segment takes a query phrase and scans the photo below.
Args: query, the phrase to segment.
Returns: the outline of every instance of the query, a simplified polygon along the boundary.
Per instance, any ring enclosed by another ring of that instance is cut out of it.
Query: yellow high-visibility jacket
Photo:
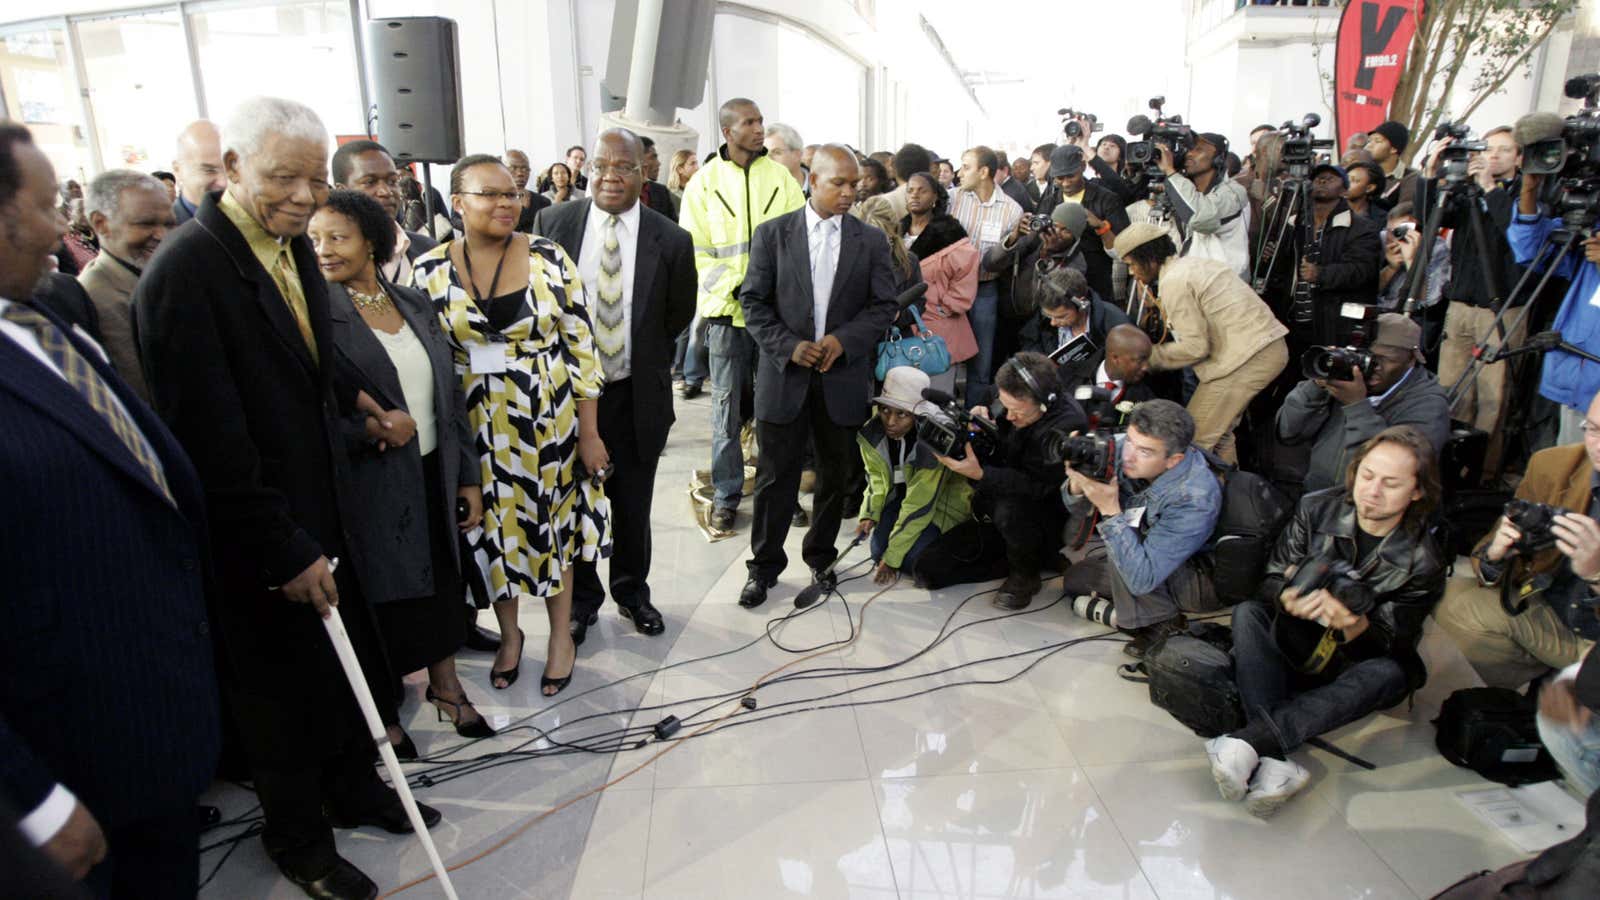
[[[716,158],[699,170],[684,189],[678,223],[692,235],[698,278],[698,313],[703,318],[731,316],[733,326],[744,327],[744,314],[736,294],[747,268],[752,235],[757,225],[801,207],[806,200],[800,186],[784,166],[766,157],[764,149],[745,170],[731,160],[725,143]]]

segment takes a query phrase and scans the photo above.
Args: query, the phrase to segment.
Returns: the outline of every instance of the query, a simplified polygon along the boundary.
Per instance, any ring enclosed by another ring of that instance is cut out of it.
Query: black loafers
[[[361,814],[349,815],[337,812],[330,814],[329,819],[333,826],[342,829],[350,829],[370,825],[378,827],[389,833],[400,835],[413,833],[413,827],[403,805],[397,799],[393,804],[378,810]],[[442,815],[438,810],[419,802],[418,807],[425,825],[430,829],[442,820]]]
[[[378,894],[378,885],[360,870],[343,858],[338,858],[333,868],[316,879],[307,879],[280,865],[280,872],[313,900],[374,900]]]
[[[642,599],[630,605],[619,605],[619,614],[633,623],[638,632],[647,636],[656,636],[662,634],[665,629],[664,621],[661,614],[648,599]]]

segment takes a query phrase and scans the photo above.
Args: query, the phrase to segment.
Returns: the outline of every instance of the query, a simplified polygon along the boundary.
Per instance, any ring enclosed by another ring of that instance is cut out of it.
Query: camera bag
[[[1177,633],[1154,643],[1143,658],[1151,702],[1203,737],[1209,738],[1241,729],[1246,722],[1239,692],[1233,678],[1233,663],[1229,652],[1214,642],[1185,633]]]
[[[1265,477],[1224,464],[1208,454],[1208,461],[1222,484],[1221,510],[1204,554],[1218,603],[1230,606],[1254,597],[1260,586],[1272,548],[1293,510],[1293,504]]]
[[[1456,691],[1446,699],[1433,723],[1437,728],[1436,745],[1442,755],[1455,765],[1472,769],[1486,779],[1512,786],[1550,780],[1558,776],[1554,762],[1540,740],[1536,724],[1534,701],[1506,688],[1476,687]]]

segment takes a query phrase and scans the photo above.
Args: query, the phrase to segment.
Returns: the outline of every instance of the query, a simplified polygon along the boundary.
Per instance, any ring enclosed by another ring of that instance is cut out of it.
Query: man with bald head
[[[606,379],[597,411],[599,433],[614,468],[605,485],[612,506],[613,552],[610,560],[609,587],[621,615],[648,637],[664,633],[663,617],[653,605],[648,580],[652,551],[650,521],[657,465],[674,419],[670,376],[675,340],[694,316],[697,286],[692,238],[673,221],[640,201],[645,181],[644,144],[628,129],[614,128],[601,133],[587,159],[592,173],[588,197],[542,210],[533,222],[533,232],[559,243],[576,264],[585,290],[595,346]],[[575,644],[582,644],[606,596],[593,560],[575,563],[572,633]]]
[[[517,190],[522,192],[522,209],[515,230],[527,234],[538,233],[533,230],[534,219],[541,210],[551,206],[551,201],[540,193],[526,189],[531,177],[531,164],[529,158],[522,150],[510,149],[505,152],[503,160],[511,174]],[[575,179],[579,177],[579,171],[573,170],[572,174]]]
[[[758,463],[749,578],[740,595],[740,606],[758,608],[788,563],[783,545],[798,504],[798,490],[805,448],[814,441],[817,477],[811,523],[801,551],[815,582],[833,590],[832,566],[858,428],[869,416],[876,342],[897,316],[894,276],[886,236],[847,213],[855,200],[859,169],[854,152],[841,144],[827,144],[816,150],[809,179],[810,197],[803,208],[757,226],[739,298],[748,330],[760,351],[754,409],[761,452]]]
[[[193,217],[206,194],[223,189],[227,183],[222,160],[221,136],[218,127],[212,122],[203,119],[192,122],[181,131],[178,137],[176,153],[172,166],[178,183],[178,195],[172,206],[177,223],[181,224]]]

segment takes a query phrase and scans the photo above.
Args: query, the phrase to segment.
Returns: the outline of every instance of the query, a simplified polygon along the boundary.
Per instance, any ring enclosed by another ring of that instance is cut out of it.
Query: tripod
[[[1427,217],[1412,270],[1407,275],[1404,314],[1412,316],[1416,308],[1427,297],[1428,275],[1436,237],[1446,212],[1456,207],[1466,209],[1469,221],[1469,234],[1478,258],[1485,263],[1484,277],[1490,297],[1490,307],[1501,307],[1501,286],[1504,282],[1501,255],[1494,253],[1488,240],[1484,222],[1488,216],[1482,187],[1474,181],[1447,175],[1445,184]],[[1497,333],[1503,342],[1506,334],[1503,328]]]
[[[1251,279],[1252,289],[1264,298],[1269,291],[1269,283],[1277,267],[1287,239],[1296,247],[1304,248],[1310,244],[1308,217],[1304,213],[1309,209],[1310,185],[1306,175],[1291,172],[1289,177],[1280,184],[1268,202],[1272,203],[1272,214],[1259,233]],[[1305,291],[1305,301],[1309,303],[1311,285],[1303,285],[1299,279],[1299,269],[1297,264],[1291,274],[1291,297],[1289,306],[1279,314],[1287,319],[1293,308],[1296,294]]]

